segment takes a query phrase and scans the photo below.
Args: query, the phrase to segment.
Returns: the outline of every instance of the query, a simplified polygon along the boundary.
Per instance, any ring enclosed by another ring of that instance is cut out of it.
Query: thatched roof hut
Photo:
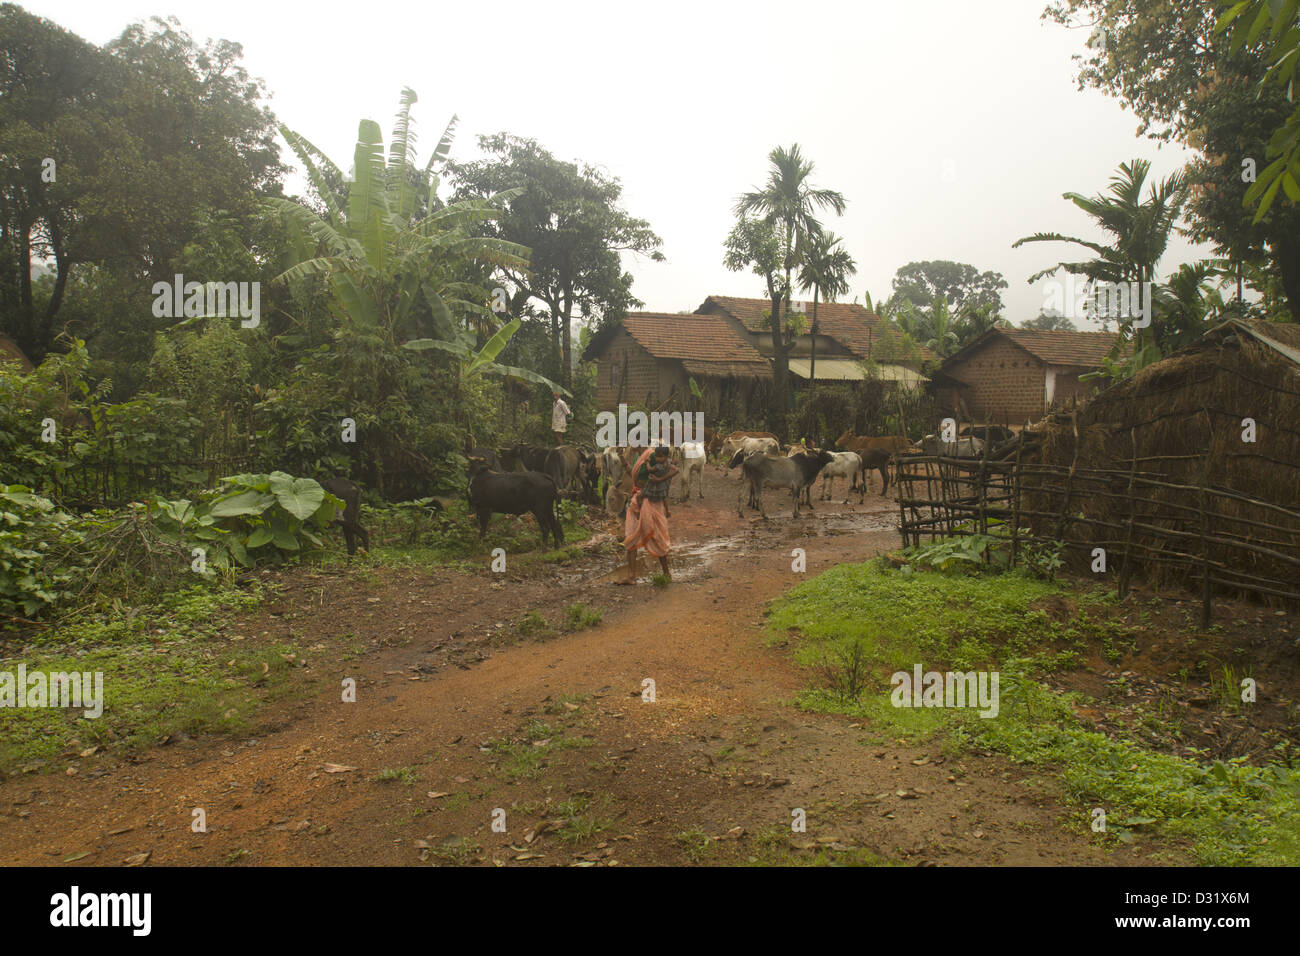
[[[1130,572],[1156,582],[1203,577],[1206,566],[1216,590],[1250,591],[1279,597],[1300,591],[1300,325],[1233,319],[1211,329],[1198,342],[1102,391],[1085,404],[1052,416],[1035,429],[1040,442],[1024,451],[1026,463],[1070,468],[1075,476],[1070,485],[1045,474],[1030,511],[1061,512],[1060,535],[1085,556],[1098,544],[1134,554]],[[1051,532],[1040,517],[1033,530]]]

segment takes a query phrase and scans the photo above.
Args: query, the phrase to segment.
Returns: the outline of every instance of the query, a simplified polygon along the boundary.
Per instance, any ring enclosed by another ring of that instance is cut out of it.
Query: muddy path
[[[803,856],[909,865],[1154,863],[1140,847],[1101,850],[1077,824],[1053,781],[994,756],[905,745],[846,718],[800,712],[792,700],[808,680],[763,630],[764,605],[801,579],[792,570],[791,549],[805,549],[808,575],[897,546],[896,505],[881,497],[826,504],[795,520],[784,503],[769,502],[771,522],[735,514],[736,482],[710,467],[703,502],[673,506],[674,584],[613,587],[614,552],[524,575],[471,573],[434,569],[300,569],[284,574],[282,595],[240,624],[247,632],[294,635],[308,649],[301,662],[309,692],[271,706],[260,734],[246,739],[180,739],[126,760],[100,755],[76,763],[73,773],[30,774],[0,783],[0,859],[9,864],[193,865],[356,864],[637,865],[793,861]],[[605,612],[598,626],[519,637],[513,623],[532,611],[556,625],[575,601]],[[342,701],[341,681],[356,680],[356,703]],[[202,809],[207,833],[192,830],[195,808]],[[806,832],[790,830],[795,812],[806,815]],[[646,680],[654,681],[654,702],[642,699]]]

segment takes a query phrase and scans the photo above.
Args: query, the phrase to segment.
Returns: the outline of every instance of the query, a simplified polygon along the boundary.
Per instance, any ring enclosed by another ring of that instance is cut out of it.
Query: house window
[[[621,368],[616,359],[610,366],[610,387],[618,387],[621,383]]]

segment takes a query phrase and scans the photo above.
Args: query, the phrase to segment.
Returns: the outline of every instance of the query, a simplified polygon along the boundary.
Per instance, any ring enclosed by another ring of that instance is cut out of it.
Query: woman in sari
[[[624,543],[628,558],[628,578],[617,582],[623,585],[635,585],[637,550],[642,548],[659,559],[663,574],[671,580],[668,562],[670,543],[666,509],[671,479],[678,474],[678,469],[670,463],[668,447],[660,446],[644,450],[632,469],[634,489],[626,510]]]

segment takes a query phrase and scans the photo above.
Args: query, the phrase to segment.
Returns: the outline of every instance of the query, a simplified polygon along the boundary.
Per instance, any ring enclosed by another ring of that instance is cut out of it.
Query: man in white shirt
[[[567,428],[567,417],[571,415],[571,411],[558,392],[553,392],[554,403],[552,417],[552,429],[556,436],[557,446],[564,444],[564,434]]]

